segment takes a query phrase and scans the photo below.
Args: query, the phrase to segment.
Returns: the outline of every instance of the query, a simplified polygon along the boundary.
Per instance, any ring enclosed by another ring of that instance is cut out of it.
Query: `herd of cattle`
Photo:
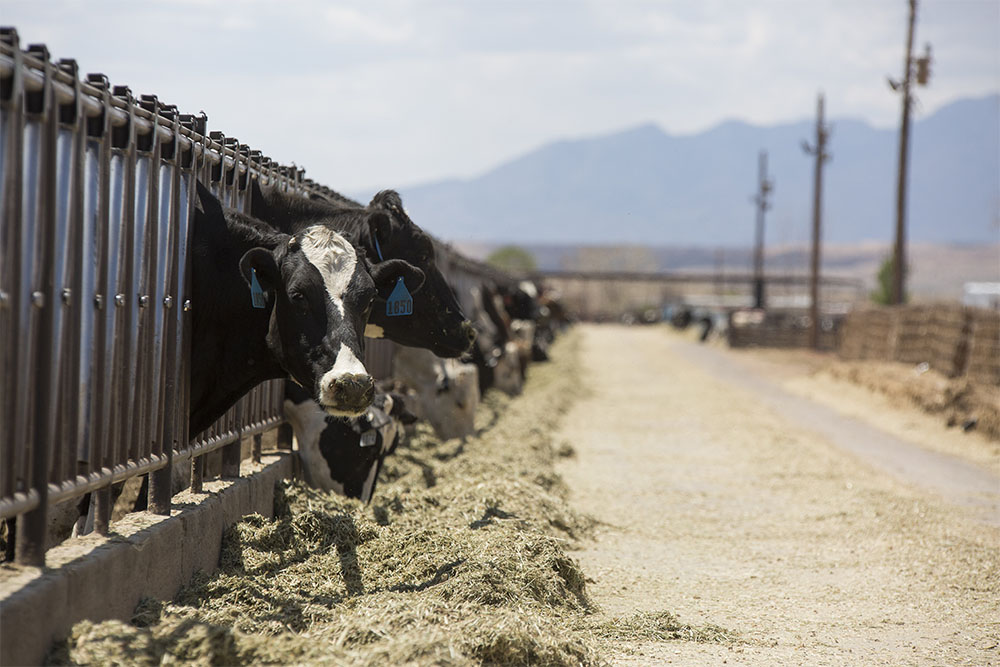
[[[410,220],[396,191],[380,191],[367,207],[347,199],[298,196],[253,181],[248,214],[224,206],[210,189],[198,181],[191,248],[192,274],[192,330],[189,429],[192,436],[206,429],[252,387],[269,379],[286,378],[285,415],[292,427],[305,481],[317,487],[370,502],[383,461],[396,449],[408,425],[425,418],[442,438],[469,435],[480,396],[491,386],[512,395],[520,392],[527,364],[547,358],[547,347],[569,318],[557,300],[530,281],[484,281],[455,288],[445,278],[436,260],[436,242]],[[376,381],[363,364],[366,338],[384,338],[400,345],[393,360],[393,378]],[[73,510],[75,535],[92,531],[94,508],[88,493]],[[146,494],[140,490],[134,509],[145,509]],[[13,531],[8,531],[8,556],[13,557]],[[187,477],[175,473],[175,482]]]
[[[529,361],[546,359],[548,346],[567,319],[559,303],[530,282],[486,281],[460,290],[449,284],[436,261],[435,242],[409,218],[396,191],[380,191],[366,207],[347,199],[298,196],[252,182],[249,216],[222,207],[209,190],[199,185],[194,231],[194,304],[194,321],[190,416],[192,434],[206,428],[252,386],[266,379],[286,377],[285,413],[293,429],[305,479],[312,485],[369,502],[384,458],[394,452],[407,425],[425,417],[444,438],[470,434],[479,397],[492,386],[510,394],[519,393]],[[365,338],[384,338],[406,347],[395,354],[393,378],[377,384],[362,363]],[[239,342],[219,340],[220,330],[237,335]]]
[[[253,385],[271,378],[286,377],[285,411],[294,433],[304,476],[310,484],[369,502],[383,461],[396,448],[406,426],[423,416],[443,438],[470,434],[478,398],[492,386],[510,394],[519,393],[528,362],[546,359],[548,346],[568,318],[557,301],[530,282],[483,282],[459,291],[447,281],[437,263],[435,242],[409,218],[396,191],[378,192],[367,207],[346,199],[299,196],[252,182],[249,215],[225,208],[200,182],[194,223],[193,328],[190,429],[193,434],[206,428]],[[396,355],[393,380],[377,384],[362,364],[365,337],[387,339],[404,346]]]

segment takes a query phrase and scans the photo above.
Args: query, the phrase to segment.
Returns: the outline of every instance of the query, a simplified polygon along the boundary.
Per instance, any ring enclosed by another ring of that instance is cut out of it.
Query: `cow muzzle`
[[[373,379],[370,375],[358,373],[347,373],[330,379],[321,389],[320,404],[330,415],[353,417],[364,413],[372,403],[375,395],[375,384]]]

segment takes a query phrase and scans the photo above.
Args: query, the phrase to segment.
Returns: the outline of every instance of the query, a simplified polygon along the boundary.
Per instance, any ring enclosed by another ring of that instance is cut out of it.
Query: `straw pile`
[[[551,363],[532,366],[524,395],[514,400],[495,393],[487,396],[476,419],[481,431],[465,442],[436,440],[428,428],[421,427],[387,464],[371,506],[288,482],[281,485],[274,520],[253,515],[233,526],[225,536],[220,567],[213,575],[200,575],[171,602],[144,601],[130,622],[79,623],[51,656],[53,661],[71,664],[223,664],[248,663],[425,664],[524,664],[569,665],[600,663],[598,642],[637,629],[597,626],[582,573],[565,549],[590,531],[591,522],[566,506],[564,485],[553,470],[552,432],[578,390],[578,338],[571,332],[554,346]]]

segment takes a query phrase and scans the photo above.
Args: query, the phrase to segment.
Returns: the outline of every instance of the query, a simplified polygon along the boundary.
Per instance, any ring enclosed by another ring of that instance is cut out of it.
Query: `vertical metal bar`
[[[192,280],[191,282],[192,264],[190,260],[190,240],[193,236],[195,191],[195,179],[203,173],[206,164],[207,138],[206,134],[207,117],[202,114],[193,120],[193,129],[200,134],[201,146],[200,154],[192,145],[191,168],[187,200],[188,207],[186,220],[187,228],[186,235],[188,242],[181,255],[184,262],[182,274],[185,283],[178,291],[184,295],[182,310],[182,357],[181,361],[182,395],[182,404],[184,408],[182,415],[182,439],[188,447],[193,436],[190,432],[190,376],[192,313],[194,306],[191,300]],[[201,493],[204,474],[204,456],[191,459],[191,487],[194,493]]]
[[[64,411],[62,405],[69,398],[64,391],[66,372],[70,366],[68,360],[71,356],[68,342],[71,320],[69,312],[73,296],[69,281],[72,275],[71,228],[71,208],[73,204],[74,150],[77,144],[72,126],[68,128],[63,124],[63,109],[53,101],[54,108],[51,112],[57,119],[53,173],[54,184],[52,242],[54,246],[53,291],[55,297],[51,306],[61,311],[54,335],[57,340],[58,379],[49,398],[54,404],[55,414],[61,417]],[[68,464],[75,463],[75,453],[67,450],[62,420],[56,417],[53,426],[53,447],[49,481],[57,485],[72,478],[76,472]]]
[[[16,491],[21,472],[18,462],[20,448],[27,444],[23,432],[16,429],[19,405],[18,396],[27,389],[18,385],[19,375],[18,357],[20,332],[20,260],[23,177],[23,127],[24,123],[22,55],[16,30],[4,27],[0,32],[0,40],[11,47],[13,54],[13,69],[9,90],[3,91],[4,96],[0,101],[0,166],[3,170],[0,185],[0,204],[3,208],[0,223],[0,435],[0,497],[8,497]]]
[[[163,332],[163,380],[158,411],[161,415],[159,437],[162,443],[162,450],[167,459],[167,465],[150,475],[151,495],[150,510],[158,514],[169,514],[170,507],[173,452],[176,446],[175,437],[175,421],[177,405],[177,365],[180,340],[178,325],[181,308],[176,306],[177,290],[179,286],[179,251],[181,227],[180,212],[182,197],[179,165],[180,149],[179,117],[173,109],[172,118],[172,138],[170,144],[164,148],[164,171],[170,182],[164,180],[163,204],[167,206],[166,216],[161,218],[161,229],[165,229],[166,249],[162,256],[164,260],[163,280],[165,293],[161,299],[164,317]]]
[[[284,423],[278,428],[277,437],[277,449],[285,451],[292,451],[292,438],[293,434],[291,425],[288,423]]]
[[[203,492],[203,482],[205,471],[205,456],[199,456],[191,458],[191,492],[199,494]]]
[[[240,476],[241,442],[241,424],[243,420],[245,402],[242,398],[228,413],[231,417],[229,421],[227,432],[236,433],[236,440],[222,448],[222,477],[236,478]]]
[[[112,402],[117,433],[113,457],[115,464],[125,463],[134,453],[132,401],[136,378],[137,348],[136,256],[141,254],[141,237],[136,237],[136,178],[135,105],[130,89],[125,86],[114,86],[113,93],[115,97],[126,102],[128,118],[124,126],[113,128],[111,132],[112,149],[121,160],[122,167],[121,180],[121,259],[114,297],[114,305],[119,317],[115,343],[116,390]]]
[[[154,433],[157,416],[153,413],[156,383],[154,364],[159,351],[154,344],[154,335],[157,308],[155,299],[157,266],[157,247],[159,219],[159,165],[160,147],[157,135],[159,124],[158,102],[155,96],[143,95],[140,105],[152,113],[151,132],[138,138],[138,150],[142,153],[141,166],[139,174],[143,179],[141,191],[136,194],[142,198],[144,219],[142,239],[141,263],[138,268],[140,318],[139,316],[139,361],[137,389],[136,434],[140,456],[149,457],[155,452]]]
[[[76,444],[78,473],[91,474],[101,463],[93,453],[93,409],[96,393],[94,384],[96,375],[95,360],[95,326],[97,314],[95,299],[97,291],[97,225],[100,202],[101,122],[99,118],[82,120],[85,131],[80,140],[82,145],[80,184],[81,191],[75,238],[76,247],[74,283],[79,295],[79,304],[74,321],[76,350],[75,379],[73,390],[76,397],[72,411],[72,421],[69,425],[73,431]],[[90,136],[93,130],[97,138]]]
[[[93,469],[103,470],[109,467],[112,438],[110,419],[110,379],[113,361],[109,352],[113,322],[109,322],[108,314],[114,312],[113,299],[112,257],[117,251],[114,225],[111,219],[111,157],[109,130],[110,126],[110,84],[103,74],[89,74],[88,83],[101,90],[102,113],[92,121],[88,133],[99,142],[99,159],[95,225],[96,273],[94,303],[95,312],[94,363],[94,390],[90,453]],[[110,508],[101,498],[107,494],[98,493],[95,498],[95,525],[106,533]]]
[[[63,346],[64,352],[63,377],[60,389],[60,411],[57,439],[63,450],[63,477],[69,479],[80,473],[78,453],[83,441],[78,426],[80,422],[81,340],[82,314],[86,307],[86,295],[82,290],[82,275],[79,249],[82,237],[84,201],[84,158],[86,146],[86,117],[83,111],[78,67],[74,60],[60,60],[60,68],[72,76],[74,92],[73,101],[60,109],[61,121],[72,137],[68,147],[71,173],[68,185],[68,221],[67,244],[71,251],[67,258],[67,270],[64,287],[68,300],[68,320],[64,329]]]
[[[127,87],[117,89],[117,96],[127,103],[128,122],[120,138],[129,168],[129,194],[132,205],[126,238],[129,243],[128,260],[119,293],[122,297],[125,323],[122,342],[125,352],[122,371],[128,393],[122,397],[121,431],[125,447],[124,459],[139,459],[145,455],[145,444],[141,439],[142,427],[140,386],[146,351],[142,344],[143,325],[145,313],[143,276],[146,232],[149,208],[148,187],[151,159],[147,151],[140,154],[135,125],[136,101]]]
[[[23,565],[44,566],[47,523],[49,464],[55,436],[56,402],[51,398],[59,383],[59,336],[63,312],[56,289],[56,210],[55,206],[58,117],[52,82],[52,66],[45,46],[33,46],[28,49],[43,61],[43,90],[25,96],[26,113],[36,117],[40,132],[37,160],[37,190],[27,193],[37,201],[29,208],[37,208],[36,222],[42,237],[40,264],[32,297],[32,307],[40,312],[39,337],[34,363],[34,416],[30,476],[30,486],[39,496],[39,506],[25,514],[18,520],[16,542],[16,561]]]
[[[11,270],[13,281],[10,297],[10,309],[13,320],[11,353],[15,352],[11,365],[14,377],[13,387],[8,399],[12,405],[12,418],[10,424],[13,446],[13,469],[15,490],[27,490],[30,483],[30,457],[33,440],[31,434],[31,399],[34,394],[36,376],[32,367],[38,338],[37,309],[32,307],[32,299],[36,278],[36,237],[37,175],[40,134],[38,122],[28,122],[25,109],[26,93],[22,88],[17,95],[17,124],[11,137],[18,161],[12,180],[18,191],[9,193],[11,207],[5,213],[5,223],[14,225],[10,246],[12,254]],[[18,73],[22,68],[19,49],[15,55]]]
[[[239,477],[239,471],[241,455],[241,436],[247,412],[247,401],[245,396],[239,399],[234,407],[227,412],[227,433],[236,433],[236,440],[222,448],[222,477]],[[240,170],[243,154],[240,146],[235,138],[225,138],[224,147],[232,148],[233,156],[233,167],[229,172],[223,169],[224,177],[222,182],[224,186],[229,186],[228,196],[224,201],[231,207],[238,210],[243,202],[239,196]]]
[[[130,189],[130,173],[129,156],[115,147],[115,136],[108,124],[104,141],[109,162],[108,171],[108,217],[102,252],[104,256],[102,292],[105,296],[101,315],[103,330],[101,338],[102,358],[100,385],[104,388],[100,417],[102,423],[101,440],[103,450],[102,471],[106,472],[125,462],[121,452],[122,429],[119,415],[122,393],[126,391],[122,370],[125,355],[121,343],[124,338],[122,331],[125,320],[122,308],[124,298],[121,288],[131,258],[127,253],[131,250],[128,235],[133,207]],[[110,485],[96,492],[95,530],[101,534],[107,534],[110,527],[111,497]],[[110,97],[105,95],[105,104],[110,105]],[[111,113],[106,105],[105,116]]]
[[[196,148],[193,144],[178,157],[179,172],[178,215],[178,239],[175,294],[177,301],[174,318],[174,335],[176,347],[176,357],[173,370],[176,380],[176,401],[178,405],[175,417],[175,439],[182,451],[190,447],[188,422],[190,385],[187,361],[190,357],[190,336],[187,324],[190,320],[189,276],[190,272],[189,253],[195,189],[194,182],[197,168]],[[180,117],[181,124],[189,130],[204,134],[204,116],[200,119],[190,115]]]
[[[252,460],[256,463],[261,463],[262,447],[262,433],[258,433],[253,436]]]

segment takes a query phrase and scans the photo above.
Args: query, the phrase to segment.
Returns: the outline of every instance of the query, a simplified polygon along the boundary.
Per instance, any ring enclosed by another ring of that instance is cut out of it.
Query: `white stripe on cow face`
[[[336,308],[339,316],[344,317],[344,295],[348,287],[357,265],[357,257],[354,248],[344,237],[323,225],[313,225],[306,229],[298,238],[305,256],[319,271],[329,296]]]

